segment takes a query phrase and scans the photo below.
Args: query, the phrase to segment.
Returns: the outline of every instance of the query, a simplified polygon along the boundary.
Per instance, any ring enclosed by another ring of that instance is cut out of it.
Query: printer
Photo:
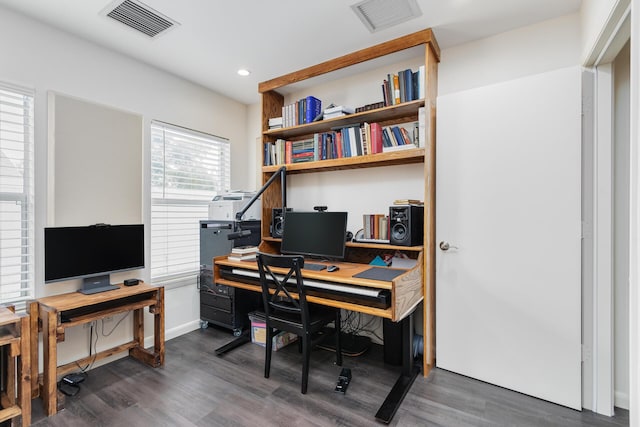
[[[247,204],[256,194],[256,192],[236,191],[230,191],[223,194],[215,196],[209,204],[209,220],[227,220],[235,221],[237,213],[243,209]],[[242,216],[242,221],[257,220],[261,220],[261,200],[257,199]]]

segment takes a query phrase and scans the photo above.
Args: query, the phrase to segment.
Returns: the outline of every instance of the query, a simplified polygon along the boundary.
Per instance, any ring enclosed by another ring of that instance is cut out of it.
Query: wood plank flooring
[[[128,357],[90,371],[77,396],[66,398],[65,409],[51,417],[44,417],[40,398],[33,401],[33,426],[84,426],[315,426],[359,426],[384,425],[376,421],[374,415],[397,378],[399,367],[385,366],[381,346],[374,346],[361,357],[345,357],[343,365],[352,369],[352,381],[345,395],[333,392],[341,368],[334,365],[335,354],[324,350],[315,350],[312,355],[308,394],[300,394],[301,359],[296,345],[291,345],[273,354],[270,379],[263,378],[264,348],[254,344],[247,344],[221,357],[215,356],[215,349],[232,340],[232,335],[227,331],[210,327],[183,335],[166,343],[166,360],[164,368],[150,368]],[[609,418],[586,411],[576,411],[436,368],[428,378],[418,377],[390,425],[401,426],[600,426],[614,427],[629,425],[629,411],[617,410],[615,417]]]

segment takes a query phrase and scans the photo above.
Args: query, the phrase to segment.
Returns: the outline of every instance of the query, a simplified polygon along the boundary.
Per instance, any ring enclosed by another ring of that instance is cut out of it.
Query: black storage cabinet
[[[260,221],[244,221],[240,223],[241,230],[251,230],[251,235],[229,241],[227,236],[235,230],[235,221],[203,220],[200,223],[200,272],[199,276],[200,314],[200,326],[205,329],[210,323],[232,330],[235,336],[241,335],[242,330],[251,326],[247,314],[263,306],[260,293],[213,283],[213,257],[229,254],[233,247],[247,245],[259,245],[261,238]]]

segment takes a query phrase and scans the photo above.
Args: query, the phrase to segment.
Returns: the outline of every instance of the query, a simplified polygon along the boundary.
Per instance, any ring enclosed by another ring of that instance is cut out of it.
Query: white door
[[[436,249],[436,366],[576,409],[581,409],[581,119],[580,70],[569,68],[442,96],[437,100],[437,242],[449,242],[450,250]]]

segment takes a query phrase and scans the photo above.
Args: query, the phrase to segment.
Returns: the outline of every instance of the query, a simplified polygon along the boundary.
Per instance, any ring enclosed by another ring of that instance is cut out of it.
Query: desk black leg
[[[388,424],[391,420],[400,406],[405,396],[411,387],[415,379],[420,372],[420,368],[413,363],[413,316],[410,315],[401,321],[402,335],[402,371],[398,379],[382,404],[375,416],[377,420]]]
[[[250,329],[244,329],[241,335],[232,341],[215,350],[216,356],[221,356],[230,351],[247,343],[251,342]]]

